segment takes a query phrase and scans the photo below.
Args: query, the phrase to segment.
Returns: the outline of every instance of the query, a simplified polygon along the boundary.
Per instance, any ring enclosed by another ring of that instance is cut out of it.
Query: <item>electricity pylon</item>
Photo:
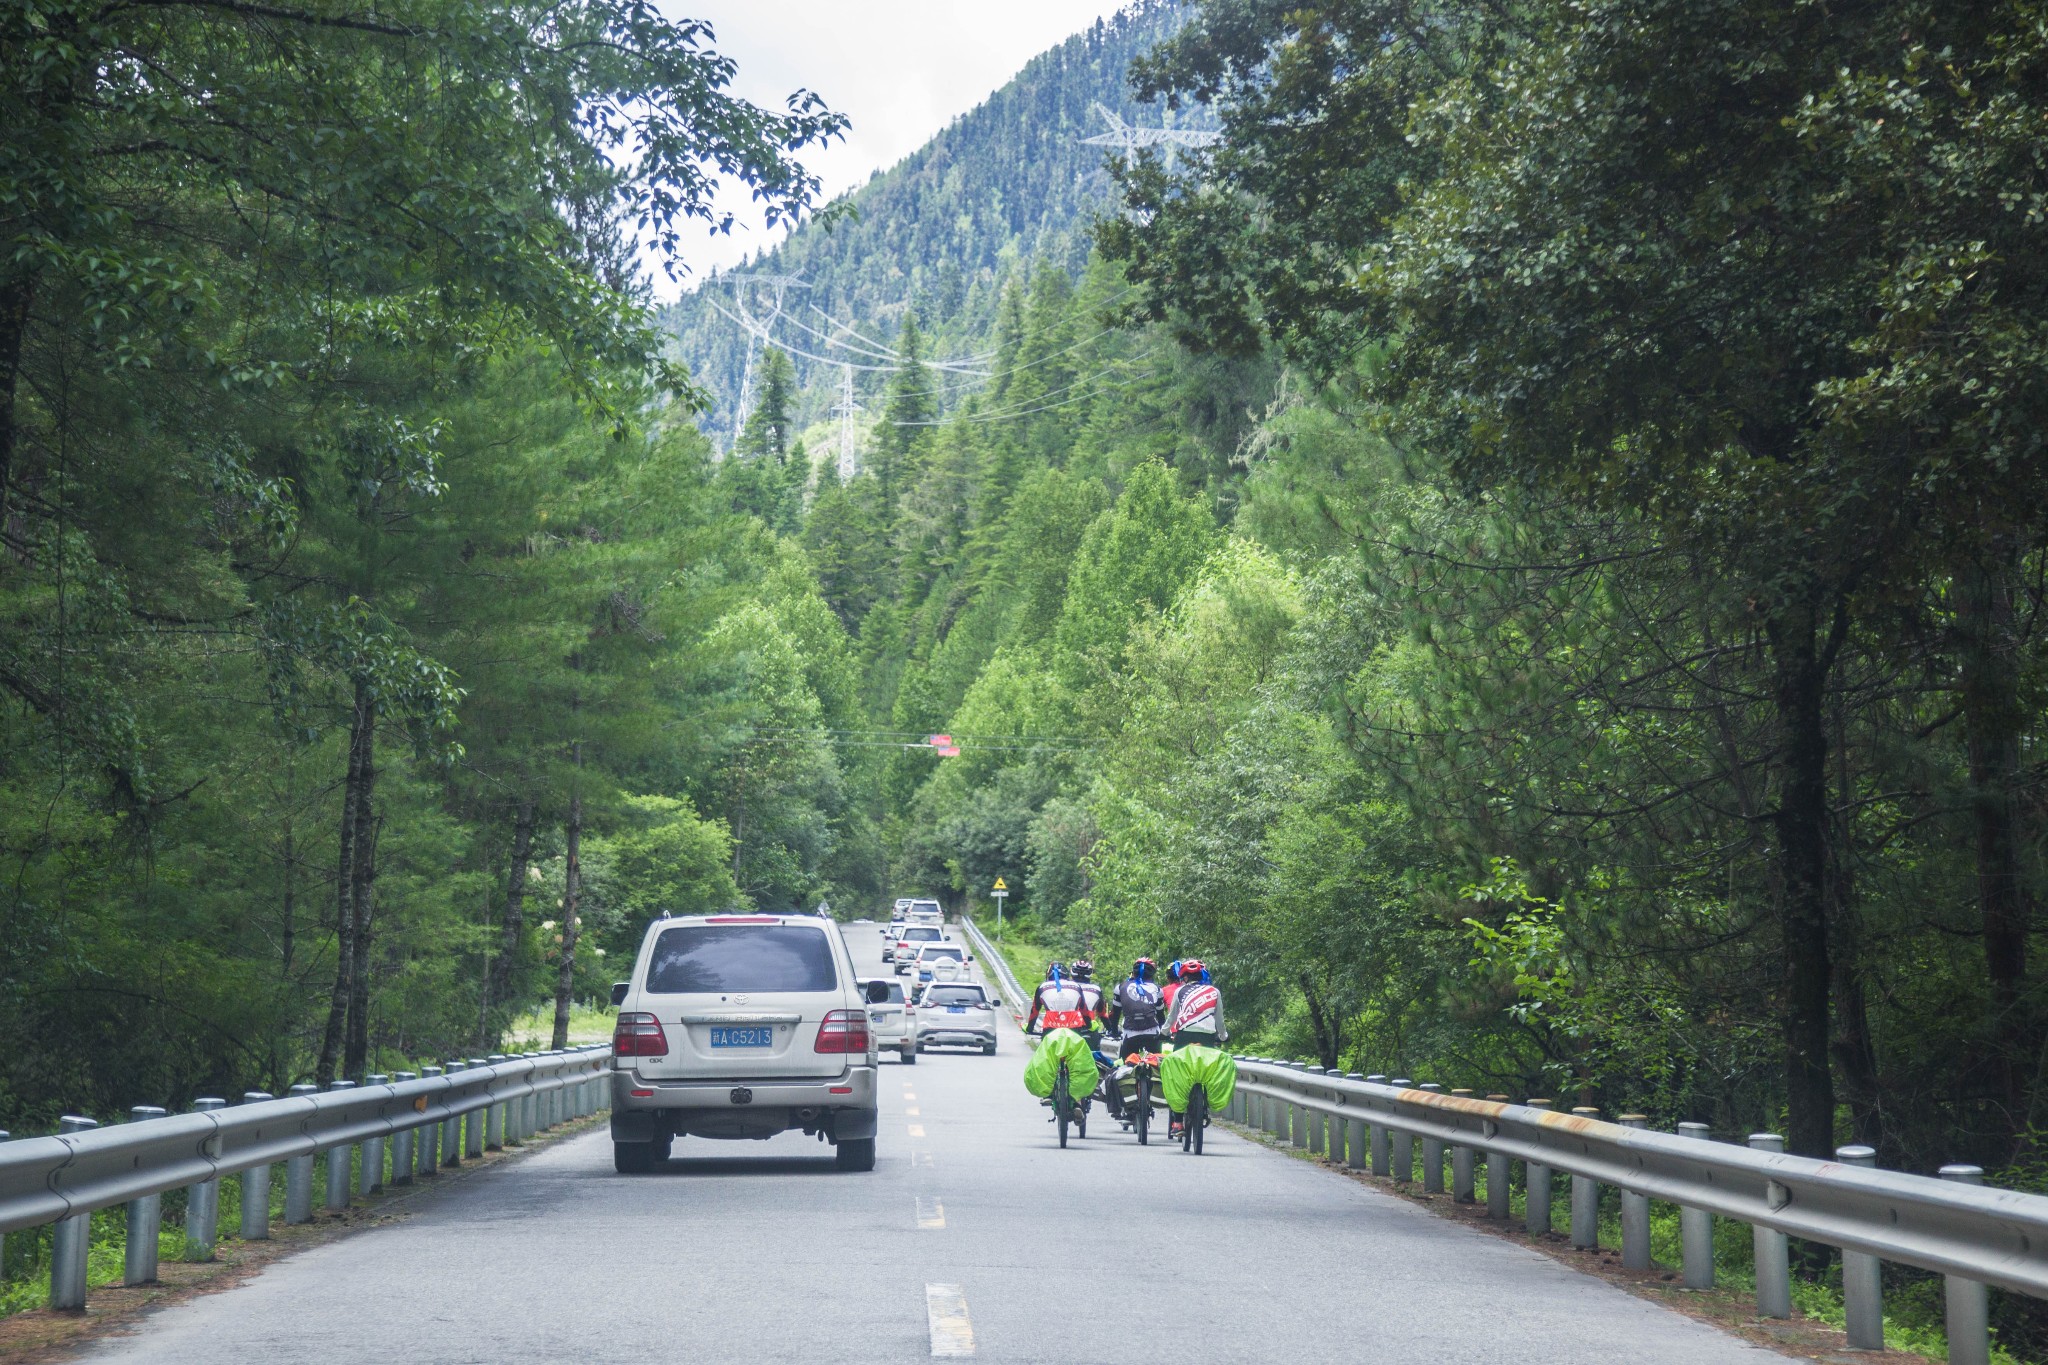
[[[1098,100],[1093,107],[1108,126],[1107,132],[1080,140],[1083,144],[1118,148],[1127,157],[1135,154],[1139,149],[1151,147],[1163,148],[1166,164],[1170,167],[1179,148],[1210,146],[1221,140],[1222,133],[1211,130],[1141,127],[1130,124]]]
[[[756,343],[768,336],[768,330],[782,314],[785,294],[789,289],[808,289],[808,284],[798,277],[775,274],[748,274],[725,276],[728,283],[765,285],[774,288],[774,305],[766,323],[749,328],[749,340],[741,390],[731,438],[731,448],[736,450],[747,414],[747,407],[751,397],[751,384],[756,352]],[[735,301],[743,315],[748,313],[743,290],[735,290]]]
[[[851,365],[842,365],[841,399],[831,410],[833,415],[840,418],[840,437],[838,457],[838,473],[842,483],[849,482],[857,471],[856,429],[855,418],[862,409],[854,397],[854,372]]]

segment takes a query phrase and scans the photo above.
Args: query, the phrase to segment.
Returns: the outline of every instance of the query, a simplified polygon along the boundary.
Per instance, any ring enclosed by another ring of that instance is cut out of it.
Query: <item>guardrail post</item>
[[[220,1178],[216,1176],[188,1187],[185,1247],[185,1260],[209,1262],[214,1259],[218,1233]],[[194,1112],[208,1112],[228,1107],[224,1098],[201,1098],[194,1101]]]
[[[1845,1249],[1841,1251],[1846,1331],[1850,1348],[1857,1350],[1883,1350],[1884,1340],[1881,1263],[1877,1256]],[[1866,1145],[1850,1145],[1836,1149],[1836,1161],[1846,1165],[1872,1167],[1876,1165],[1876,1150]]]
[[[246,1241],[269,1239],[268,1222],[272,1167],[268,1163],[243,1170],[239,1177],[241,1202],[239,1236]],[[242,1104],[261,1103],[276,1098],[268,1092],[244,1092]]]
[[[285,1222],[289,1225],[303,1224],[312,1220],[314,1153],[308,1153],[290,1157],[286,1160],[286,1185]],[[290,1086],[289,1094],[294,1097],[318,1094],[318,1086],[307,1083]]]
[[[1712,1289],[1716,1283],[1713,1253],[1713,1215],[1707,1210],[1680,1206],[1680,1223],[1684,1287],[1697,1290]],[[1704,1141],[1711,1141],[1709,1124],[1682,1121],[1677,1127],[1678,1135]]]
[[[508,1107],[507,1102],[499,1101],[489,1106],[486,1133],[486,1146],[493,1150],[502,1150],[506,1144],[506,1123]],[[495,1066],[508,1060],[505,1054],[492,1054],[487,1059],[488,1064]]]
[[[1552,1226],[1551,1198],[1552,1194],[1552,1168],[1545,1164],[1529,1162],[1525,1164],[1525,1230],[1532,1235],[1548,1235]],[[1532,1098],[1525,1101],[1527,1107],[1545,1110],[1552,1108],[1553,1101],[1546,1098]]]
[[[50,1308],[62,1310],[83,1310],[86,1303],[91,1213],[87,1211],[61,1219],[56,1223],[53,1234],[50,1280]],[[78,1116],[63,1116],[59,1123],[59,1134],[69,1134],[89,1131],[99,1126],[95,1120]]]
[[[1986,1284],[1955,1275],[1945,1277],[1946,1325],[1949,1365],[1989,1365],[1988,1294]],[[1952,1163],[1939,1169],[1940,1178],[1964,1184],[1981,1185],[1983,1172],[1980,1166]]]
[[[1392,1133],[1392,1178],[1397,1183],[1403,1184],[1412,1182],[1414,1175],[1414,1139],[1411,1133],[1397,1129]],[[1387,1083],[1392,1087],[1399,1089],[1413,1088],[1413,1081],[1407,1078],[1394,1078]]]
[[[1506,1155],[1489,1151],[1486,1160],[1488,1187],[1487,1217],[1505,1220],[1511,1216],[1511,1180],[1509,1159]],[[1488,1094],[1488,1102],[1506,1103],[1509,1097],[1501,1094]]]
[[[1451,1148],[1452,1180],[1452,1196],[1455,1203],[1474,1203],[1476,1186],[1474,1163],[1474,1150],[1467,1145],[1454,1144]],[[1452,1096],[1470,1099],[1474,1092],[1469,1089],[1455,1089],[1450,1092]]]
[[[1307,1128],[1306,1147],[1313,1154],[1321,1155],[1325,1147],[1323,1114],[1320,1110],[1304,1104],[1303,1109]],[[1304,1068],[1308,1074],[1320,1075],[1327,1074],[1326,1069],[1318,1066]],[[1297,1140],[1297,1146],[1304,1145]]]
[[[340,1144],[327,1149],[325,1208],[331,1211],[345,1211],[351,1202],[351,1185],[353,1144]],[[330,1082],[330,1092],[356,1088],[356,1082],[342,1079]]]
[[[1761,1225],[1753,1225],[1753,1240],[1759,1314],[1766,1317],[1790,1318],[1791,1309],[1787,1235]],[[1755,1133],[1748,1138],[1748,1147],[1758,1151],[1781,1152],[1785,1149],[1781,1134]]]
[[[463,1119],[458,1113],[445,1119],[441,1125],[440,1144],[440,1164],[445,1167],[459,1166],[461,1161],[462,1133]],[[450,1060],[444,1064],[444,1073],[452,1078],[467,1069],[467,1063],[460,1060]],[[450,1104],[459,1102],[452,1090],[449,1095]]]
[[[394,1186],[410,1184],[414,1180],[415,1150],[415,1128],[408,1126],[398,1128],[391,1136],[391,1182]],[[401,1071],[394,1074],[395,1082],[402,1083],[418,1078],[417,1072]]]
[[[365,1139],[361,1146],[361,1158],[356,1192],[366,1199],[383,1187],[384,1180],[384,1152],[386,1141],[384,1135],[378,1134]],[[386,1073],[372,1073],[365,1076],[365,1083],[370,1086],[387,1086],[390,1078]]]
[[[1598,1226],[1600,1184],[1590,1177],[1574,1174],[1570,1178],[1571,1202],[1571,1245],[1578,1249],[1598,1249]],[[1597,1120],[1601,1111],[1597,1107],[1579,1106],[1571,1110],[1575,1117]]]
[[[491,1105],[487,1104],[481,1108],[471,1110],[467,1116],[464,1147],[464,1154],[471,1159],[481,1159],[486,1145],[485,1130]],[[478,1070],[487,1066],[488,1062],[482,1058],[470,1058],[467,1064],[469,1070]],[[488,1099],[488,1090],[484,1094]]]
[[[1423,1188],[1425,1193],[1443,1194],[1443,1167],[1444,1143],[1439,1139],[1424,1136],[1422,1140],[1423,1172]],[[1441,1093],[1442,1089],[1440,1083],[1428,1082],[1418,1088],[1433,1093]]]
[[[1346,1164],[1351,1169],[1364,1169],[1369,1159],[1366,1147],[1366,1120],[1361,1116],[1349,1118],[1346,1125]],[[1361,1081],[1366,1078],[1359,1073],[1347,1073],[1346,1080]]]
[[[433,1121],[417,1126],[418,1140],[418,1152],[417,1173],[421,1175],[434,1174],[439,1164],[439,1124]],[[444,1075],[443,1068],[436,1066],[424,1066],[421,1073],[424,1078],[438,1077]]]
[[[158,1275],[161,1220],[161,1194],[150,1194],[130,1200],[126,1207],[126,1232],[124,1252],[124,1285],[132,1286],[156,1282]],[[166,1116],[167,1109],[157,1106],[134,1106],[130,1112],[130,1122],[142,1122]],[[0,1246],[0,1264],[4,1264],[4,1246]],[[6,1134],[0,1131],[0,1140],[5,1140]]]
[[[1370,1168],[1372,1174],[1383,1177],[1390,1174],[1389,1135],[1387,1128],[1381,1124],[1369,1124]],[[1384,1074],[1373,1073],[1366,1076],[1366,1082],[1384,1086],[1389,1080]]]
[[[1647,1195],[1622,1188],[1620,1194],[1622,1234],[1622,1260],[1624,1269],[1649,1270],[1652,1264],[1650,1244],[1650,1202]],[[1647,1117],[1640,1114],[1623,1114],[1617,1119],[1622,1126],[1637,1129],[1646,1128]]]

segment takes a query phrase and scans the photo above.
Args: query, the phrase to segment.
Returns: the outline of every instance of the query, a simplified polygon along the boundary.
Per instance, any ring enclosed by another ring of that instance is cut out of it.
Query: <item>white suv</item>
[[[614,1039],[612,1133],[617,1171],[645,1173],[667,1158],[674,1137],[764,1138],[796,1128],[834,1143],[840,1169],[866,1171],[875,1165],[877,1057],[867,1010],[868,1001],[837,924],[814,916],[733,914],[656,920],[649,928],[622,997]]]
[[[897,981],[877,978],[863,982],[869,1004],[869,1018],[878,1051],[895,1050],[904,1064],[913,1066],[916,1060],[915,1007],[907,997],[904,986]]]

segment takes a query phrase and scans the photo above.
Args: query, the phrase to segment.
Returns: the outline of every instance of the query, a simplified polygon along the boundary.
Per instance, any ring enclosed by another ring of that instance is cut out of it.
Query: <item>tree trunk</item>
[[[375,813],[375,714],[367,700],[359,714],[364,727],[362,772],[355,846],[355,888],[353,897],[355,968],[352,980],[344,1073],[361,1084],[367,1069],[370,964],[375,896],[376,856],[381,820]]]
[[[531,798],[522,800],[516,809],[504,915],[500,927],[499,947],[488,976],[486,1010],[501,1006],[511,998],[513,974],[524,937],[524,899],[526,895],[533,841],[537,823],[537,805]]]
[[[1833,1155],[1834,1091],[1829,1058],[1831,971],[1827,897],[1827,869],[1830,813],[1828,804],[1826,682],[1835,646],[1820,649],[1816,613],[1809,607],[1793,607],[1769,625],[1775,665],[1774,698],[1781,734],[1781,784],[1775,822],[1778,838],[1778,889],[1784,973],[1783,1037],[1785,1052],[1789,1152],[1823,1158]]]
[[[336,882],[336,975],[314,1079],[323,1088],[334,1080],[344,1047],[348,1007],[352,998],[356,956],[354,900],[356,881],[355,845],[362,794],[364,715],[368,708],[367,689],[360,682],[356,685],[343,794]]]
[[[1320,1062],[1325,1068],[1334,1070],[1340,1065],[1342,1047],[1341,1025],[1325,1007],[1324,1002],[1310,974],[1302,972],[1299,980],[1310,1016],[1311,1025]]]
[[[0,286],[0,538],[26,544],[26,537],[13,524],[12,494],[15,478],[14,457],[18,442],[16,400],[33,288],[30,277],[19,275]]]
[[[2022,1092],[2028,1048],[2021,998],[2026,970],[2027,930],[2032,908],[2020,865],[2021,836],[2018,785],[2021,767],[2021,735],[2025,722],[2013,659],[2013,604],[2011,582],[2003,567],[1971,563],[1960,576],[1956,616],[1960,642],[1960,689],[1969,772],[1977,894],[1990,1002],[1989,1031],[1994,1072],[2010,1125],[2016,1126],[2023,1111]]]
[[[561,952],[558,966],[555,996],[555,1011],[551,1048],[566,1049],[573,987],[574,955],[578,930],[578,908],[580,897],[580,842],[582,830],[582,803],[579,789],[572,792],[565,830],[565,865]],[[578,741],[573,747],[573,763],[579,770],[582,764],[582,746]]]

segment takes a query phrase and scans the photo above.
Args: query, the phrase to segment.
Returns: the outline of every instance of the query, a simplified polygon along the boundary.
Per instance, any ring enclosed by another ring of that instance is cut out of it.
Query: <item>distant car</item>
[[[877,978],[861,983],[870,1003],[868,1009],[871,1029],[878,1051],[895,1050],[904,1064],[916,1064],[915,1007],[908,1002],[903,984],[893,980]]]
[[[967,963],[973,960],[962,945],[948,942],[932,942],[921,945],[912,956],[911,972],[919,988],[934,981],[946,982],[967,979]]]
[[[884,959],[891,962],[897,975],[905,974],[916,951],[923,943],[943,941],[944,931],[937,926],[908,924],[900,932],[900,936],[893,945],[884,949]]]
[[[977,1046],[986,1055],[994,1055],[997,1049],[996,1012],[986,989],[976,982],[934,982],[917,995],[916,1045],[919,1051],[946,1046]]]
[[[912,924],[921,924],[942,925],[944,921],[944,909],[937,900],[919,899],[911,902],[905,909],[905,919]]]

